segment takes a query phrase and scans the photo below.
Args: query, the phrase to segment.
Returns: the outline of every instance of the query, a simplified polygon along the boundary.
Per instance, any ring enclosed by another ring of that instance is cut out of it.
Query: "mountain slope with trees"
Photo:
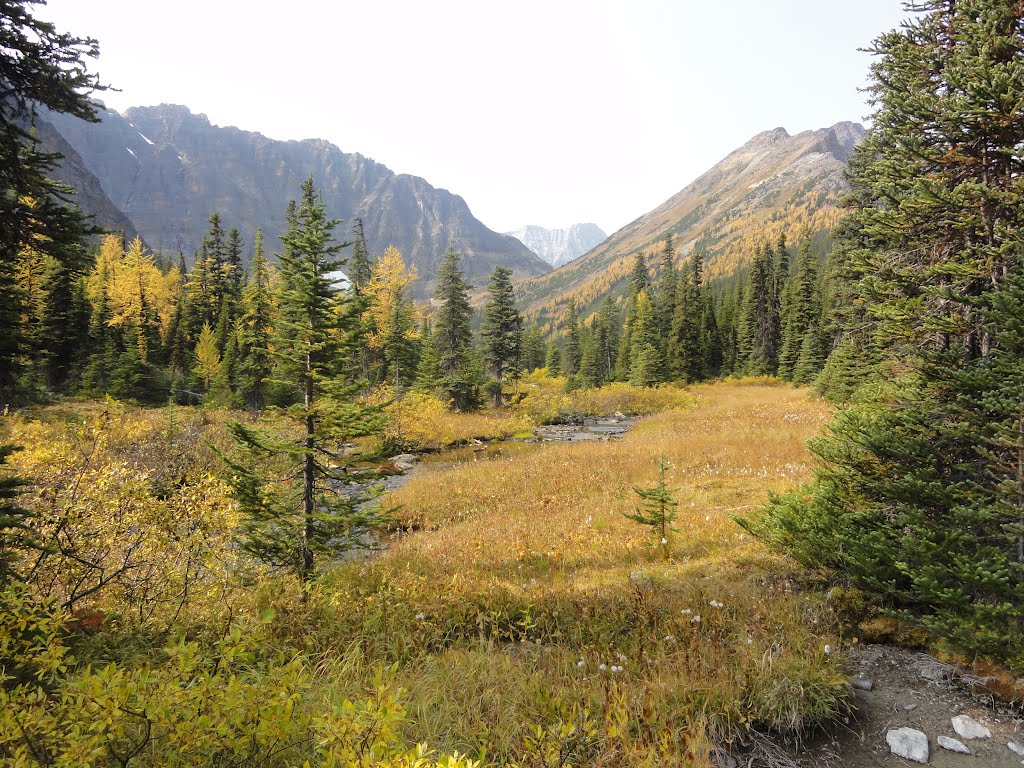
[[[805,230],[816,236],[828,231],[839,218],[837,205],[845,189],[843,174],[847,159],[865,131],[858,123],[842,122],[831,127],[790,136],[782,127],[756,135],[666,202],[616,232],[590,252],[551,273],[520,283],[518,290],[525,316],[543,325],[555,322],[573,302],[580,311],[595,311],[604,295],[621,296],[625,290],[635,254],[641,253],[652,268],[659,263],[662,242],[671,233],[680,258],[687,257],[694,249],[701,250],[709,279],[727,276],[749,263],[760,240],[775,241],[781,233]]]

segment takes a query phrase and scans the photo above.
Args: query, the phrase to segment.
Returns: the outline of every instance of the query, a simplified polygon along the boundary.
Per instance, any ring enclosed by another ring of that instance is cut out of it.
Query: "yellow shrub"
[[[696,402],[693,396],[684,388],[672,385],[664,384],[657,387],[637,387],[620,381],[598,388],[578,390],[572,393],[569,402],[570,410],[579,414],[593,416],[609,415],[617,412],[629,415],[648,415],[674,409],[685,409],[692,408]]]
[[[401,450],[436,450],[455,441],[455,433],[451,423],[451,415],[443,401],[434,395],[412,392],[386,406],[385,412],[388,417],[388,422],[383,434],[383,439],[388,449]]]
[[[534,424],[542,424],[555,422],[564,415],[570,398],[565,394],[566,381],[565,377],[553,377],[547,374],[546,369],[539,369],[525,376],[520,383],[520,396],[515,406],[517,412]]]

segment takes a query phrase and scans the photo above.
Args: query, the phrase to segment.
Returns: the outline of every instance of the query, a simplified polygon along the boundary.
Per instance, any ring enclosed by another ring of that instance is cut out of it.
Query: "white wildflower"
[[[424,613],[421,612],[415,615],[416,620],[421,621],[425,620],[426,617]]]
[[[600,671],[605,671],[607,668],[606,664],[602,663],[598,667]]]
[[[690,619],[690,623],[699,624],[701,621],[701,617],[698,613],[697,615],[695,615]]]
[[[825,655],[830,655],[832,652],[832,647],[830,644],[826,644],[823,649]]]
[[[585,661],[581,659],[581,660],[578,661],[577,666],[580,669],[584,668],[585,664]]]
[[[661,543],[663,546],[667,546],[668,542],[667,538],[663,537],[661,541]]]
[[[690,609],[682,609],[680,614],[688,616],[692,614],[692,610]]]

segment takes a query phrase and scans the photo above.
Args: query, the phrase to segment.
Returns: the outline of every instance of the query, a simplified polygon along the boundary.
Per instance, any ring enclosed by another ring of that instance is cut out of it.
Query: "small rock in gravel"
[[[886,741],[892,753],[897,756],[920,763],[927,763],[929,759],[929,747],[927,735],[915,729],[905,727],[897,729],[889,730],[886,735]]]
[[[918,708],[918,704],[913,703],[903,706],[902,709],[903,711],[908,712],[912,711]]]
[[[1009,749],[1018,755],[1024,756],[1024,744],[1016,740],[1010,740],[1007,745]]]
[[[398,469],[403,470],[410,469],[421,461],[419,457],[413,454],[406,453],[397,455],[390,458],[389,462],[395,465]]]
[[[941,735],[937,737],[937,744],[944,749],[963,754],[970,754],[970,749],[959,740],[948,736]]]
[[[950,719],[954,729],[961,738],[968,739],[977,739],[990,738],[992,734],[989,729],[974,719],[967,715],[959,715]]]
[[[851,678],[850,683],[854,689],[869,692],[873,690],[874,684],[871,679],[859,675]]]

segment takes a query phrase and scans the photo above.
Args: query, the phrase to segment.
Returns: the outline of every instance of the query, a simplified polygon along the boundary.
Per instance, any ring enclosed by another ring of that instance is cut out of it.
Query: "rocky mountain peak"
[[[608,235],[594,223],[578,223],[564,229],[547,229],[532,224],[507,234],[519,240],[542,259],[556,268],[572,261],[602,242]]]

